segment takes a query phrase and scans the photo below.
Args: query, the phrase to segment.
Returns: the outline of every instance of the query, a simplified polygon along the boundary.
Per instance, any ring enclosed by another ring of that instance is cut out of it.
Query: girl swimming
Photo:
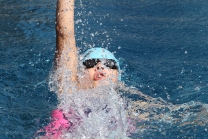
[[[126,134],[127,130],[126,121],[126,113],[123,101],[113,88],[121,78],[119,62],[110,51],[103,48],[92,48],[85,52],[80,59],[80,62],[78,59],[78,53],[75,41],[74,26],[74,0],[58,0],[57,4],[56,23],[56,39],[57,39],[55,59],[55,77],[58,83],[58,95],[60,99],[60,103],[57,110],[53,111],[52,116],[52,122],[39,132],[45,132],[45,135],[41,138],[52,138],[56,139],[61,138],[116,138],[121,139],[128,138]]]
[[[101,80],[105,80],[105,83],[109,84],[110,82],[114,83],[118,81],[119,71],[120,70],[118,61],[111,52],[103,48],[93,48],[89,50],[85,53],[83,58],[81,59],[81,63],[85,67],[83,78],[80,80],[78,77],[78,53],[75,41],[74,26],[74,0],[59,0],[57,4],[56,33],[57,42],[56,61],[55,60],[56,65],[56,69],[63,69],[66,71],[70,71],[70,76],[67,77],[67,79],[64,77],[65,75],[63,71],[62,71],[60,79],[61,84],[59,93],[63,91],[63,82],[65,82],[64,78],[70,82],[74,85],[79,89],[84,89],[97,87],[100,83]]]

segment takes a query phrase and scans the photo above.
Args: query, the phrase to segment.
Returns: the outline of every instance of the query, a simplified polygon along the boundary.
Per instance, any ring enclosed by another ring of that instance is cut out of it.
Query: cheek
[[[116,82],[118,79],[118,72],[115,70],[111,70],[109,73],[109,77],[111,78],[113,82]]]
[[[118,81],[118,71],[114,71],[114,81]]]
[[[85,71],[85,76],[89,78],[87,79],[91,79],[92,81],[94,73],[94,69],[88,69],[86,70]]]

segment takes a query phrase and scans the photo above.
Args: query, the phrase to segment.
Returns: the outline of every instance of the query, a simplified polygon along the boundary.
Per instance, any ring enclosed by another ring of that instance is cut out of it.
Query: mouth
[[[102,80],[104,77],[105,79],[105,74],[101,72],[97,72],[96,74],[95,72],[94,79],[95,81]]]

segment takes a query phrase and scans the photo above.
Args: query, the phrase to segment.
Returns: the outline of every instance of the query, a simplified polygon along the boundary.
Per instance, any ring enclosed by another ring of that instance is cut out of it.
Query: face
[[[101,63],[103,62],[98,62],[93,68],[89,68],[85,70],[85,75],[88,79],[85,80],[89,80],[89,85],[90,83],[91,88],[98,87],[96,86],[108,85],[114,83],[118,81],[118,70],[109,68],[105,66],[105,65]]]

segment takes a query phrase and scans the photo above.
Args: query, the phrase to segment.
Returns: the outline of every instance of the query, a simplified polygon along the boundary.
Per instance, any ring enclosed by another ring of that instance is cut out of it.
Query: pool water
[[[145,118],[136,118],[137,126],[137,131],[129,137],[131,138],[138,139],[162,139],[166,138],[171,139],[204,139],[208,138],[207,114],[208,92],[208,65],[207,61],[208,57],[207,37],[208,29],[208,8],[207,10],[208,2],[205,0],[193,1],[183,0],[185,1],[139,0],[135,1],[131,0],[95,0],[87,1],[77,0],[75,12],[76,32],[76,41],[81,53],[94,46],[106,48],[115,53],[116,57],[120,58],[122,70],[123,70],[122,80],[126,85],[133,89],[139,90],[148,97],[155,98],[153,103],[164,105],[162,110],[158,107],[149,107],[145,110],[137,107],[137,113],[141,114],[145,111],[151,114]],[[56,1],[38,0],[20,0],[18,1],[10,0],[0,2],[0,15],[1,19],[0,26],[0,54],[1,58],[0,65],[0,138],[5,139],[24,139],[33,138],[36,131],[45,125],[50,121],[50,112],[55,109],[58,103],[56,94],[49,91],[48,84],[49,73],[53,64],[55,48],[55,19]],[[129,91],[124,96],[134,102],[146,101],[137,93],[134,94]],[[161,116],[167,118],[160,118],[156,117],[157,114]],[[173,120],[167,120],[170,116]],[[134,117],[140,117],[135,114]],[[149,102],[154,99],[149,99]]]

